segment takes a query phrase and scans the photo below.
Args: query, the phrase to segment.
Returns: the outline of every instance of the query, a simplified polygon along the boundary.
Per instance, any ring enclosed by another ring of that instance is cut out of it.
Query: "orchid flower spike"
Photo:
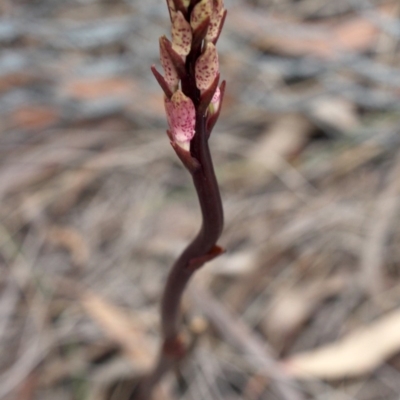
[[[203,135],[203,132],[196,132],[196,121],[203,117],[207,118],[207,136],[219,117],[223,95],[223,88],[218,86],[220,76],[218,54],[215,46],[223,25],[226,13],[222,0],[166,0],[172,24],[171,33],[171,41],[164,36],[160,38],[160,59],[164,74],[159,73],[155,66],[151,66],[153,73],[165,94],[164,101],[169,128],[168,133],[175,150],[179,147],[180,155],[187,153],[184,157],[186,161],[192,156],[190,143],[195,134]]]

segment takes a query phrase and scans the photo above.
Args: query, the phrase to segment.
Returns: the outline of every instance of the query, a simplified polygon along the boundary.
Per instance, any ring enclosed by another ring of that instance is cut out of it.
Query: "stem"
[[[197,31],[197,40],[192,43],[191,49],[185,60],[185,71],[181,75],[181,91],[192,100],[196,110],[195,134],[190,143],[190,153],[182,155],[184,161],[189,159],[196,162],[196,168],[191,168],[184,162],[191,174],[198,197],[202,215],[202,225],[197,235],[182,253],[173,266],[168,276],[161,302],[161,324],[162,344],[160,348],[158,358],[153,370],[139,382],[136,392],[131,396],[131,400],[146,400],[150,399],[154,388],[164,375],[181,361],[185,355],[187,350],[180,333],[181,320],[180,306],[183,294],[192,275],[206,262],[219,255],[223,250],[216,245],[223,228],[223,209],[219,189],[214,170],[208,142],[206,101],[207,96],[202,98],[195,79],[195,65],[202,52],[203,41],[211,19],[207,18],[203,23],[203,31]],[[191,0],[188,10],[187,20],[189,21],[192,9],[200,0]],[[177,9],[177,5],[182,4],[180,0],[173,0]],[[216,80],[220,79],[218,74]]]
[[[196,270],[190,267],[191,261],[201,258],[211,252],[220,236],[223,228],[223,209],[219,189],[214,170],[206,133],[206,119],[204,115],[196,115],[196,133],[191,143],[191,155],[199,161],[201,167],[192,174],[202,213],[202,223],[200,231],[194,239],[186,248],[173,266],[168,276],[162,299],[161,314],[161,329],[163,342],[156,365],[151,373],[140,383],[138,391],[139,396],[134,399],[146,400],[150,397],[153,389],[165,373],[173,367],[182,357],[182,344],[179,337],[180,327],[180,305],[183,293],[190,279]]]
[[[166,285],[162,301],[162,331],[165,339],[173,339],[178,333],[179,325],[179,306],[183,292],[188,282],[194,271],[188,267],[191,260],[205,255],[214,247],[221,234],[223,226],[223,213],[221,200],[219,190],[214,171],[208,144],[206,139],[205,128],[205,118],[202,117],[198,119],[198,125],[194,139],[192,154],[200,162],[201,168],[193,174],[193,180],[197,193],[202,213],[202,226],[197,236],[187,247],[178,259],[170,272]]]

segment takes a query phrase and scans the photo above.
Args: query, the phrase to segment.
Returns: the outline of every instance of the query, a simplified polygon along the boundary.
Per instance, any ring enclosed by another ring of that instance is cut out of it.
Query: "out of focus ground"
[[[220,243],[228,253],[206,266],[192,284],[184,303],[186,335],[198,344],[183,368],[165,379],[156,399],[201,399],[298,400],[303,399],[392,400],[400,398],[400,103],[400,5],[399,1],[337,0],[226,1],[228,20],[219,43],[221,74],[229,83],[223,113],[210,141],[225,205],[226,227]],[[148,68],[158,61],[158,37],[169,31],[168,14],[163,0],[41,0],[33,1],[1,0],[0,13],[0,398],[10,400],[126,400],[127,389],[152,363],[158,339],[158,310],[161,291],[169,266],[198,229],[200,218],[196,197],[188,175],[169,146],[161,93]]]

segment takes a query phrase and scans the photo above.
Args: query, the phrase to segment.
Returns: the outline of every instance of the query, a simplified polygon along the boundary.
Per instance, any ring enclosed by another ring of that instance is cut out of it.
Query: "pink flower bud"
[[[212,10],[211,1],[213,0],[201,0],[193,9],[192,14],[191,12],[190,24],[194,31],[206,18],[210,17],[211,19]]]
[[[224,17],[225,10],[224,7],[223,0],[212,0],[212,10],[210,18],[210,25],[206,36],[206,40],[216,43],[215,42],[218,37]]]
[[[171,91],[171,92],[175,92],[178,87],[179,81],[178,74],[168,52],[165,47],[165,43],[163,39],[164,38],[160,38],[160,61],[162,66],[164,70],[164,76],[165,80]]]
[[[219,67],[218,56],[216,48],[212,43],[208,42],[206,46],[205,51],[200,56],[196,62],[195,69],[195,76],[197,88],[202,91],[207,90],[211,86],[219,71]]]
[[[217,87],[210,104],[209,107],[209,111],[211,115],[219,111],[221,100],[221,92],[219,87]]]
[[[176,143],[184,149],[189,150],[191,140],[195,133],[195,108],[191,99],[183,94],[182,90],[177,90],[173,95],[170,100],[166,97],[164,98],[167,117],[171,135]]]
[[[180,11],[178,11],[173,21],[172,32],[172,47],[177,53],[183,57],[187,55],[190,51],[192,40],[192,31],[190,25],[186,20],[183,15]]]

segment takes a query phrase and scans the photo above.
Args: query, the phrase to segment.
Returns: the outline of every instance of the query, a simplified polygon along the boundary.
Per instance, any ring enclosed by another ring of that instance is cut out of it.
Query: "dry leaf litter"
[[[303,399],[398,400],[400,391],[400,89],[400,3],[396,0],[224,0],[229,16],[219,44],[221,71],[228,84],[223,113],[212,139],[212,149],[225,204],[226,226],[221,244],[228,249],[227,254],[206,266],[192,284],[183,303],[185,334],[194,347],[188,360],[158,388],[157,399],[201,399],[298,400]],[[148,66],[158,62],[158,39],[168,28],[168,14],[163,0],[36,0],[3,0],[0,6],[0,398],[6,400],[127,400],[137,378],[151,365],[157,347],[159,298],[169,266],[198,228],[200,217],[191,181],[168,144],[162,99]]]

